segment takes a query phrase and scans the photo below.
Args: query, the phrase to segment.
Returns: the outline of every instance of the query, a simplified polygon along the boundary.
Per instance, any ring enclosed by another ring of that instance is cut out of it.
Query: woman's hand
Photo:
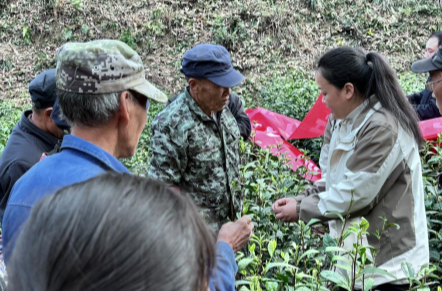
[[[280,220],[284,222],[296,222],[299,220],[299,216],[296,209],[297,207],[297,201],[293,198],[283,198],[278,200],[272,205],[272,209],[275,214],[276,219]]]

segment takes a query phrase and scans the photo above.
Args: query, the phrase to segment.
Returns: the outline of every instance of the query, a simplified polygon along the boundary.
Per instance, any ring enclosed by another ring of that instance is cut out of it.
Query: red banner
[[[311,181],[315,181],[321,178],[320,170],[314,162],[303,156],[302,152],[285,140],[294,139],[300,139],[313,138],[322,136],[326,127],[328,116],[331,112],[322,101],[322,95],[319,95],[317,101],[302,122],[274,112],[261,108],[251,109],[245,110],[252,123],[254,134],[253,142],[263,148],[271,151],[274,156],[280,156],[284,154],[289,161],[292,170],[295,171],[301,166],[305,166],[307,170],[306,178]]]
[[[442,132],[442,117],[438,118],[437,118],[421,121],[419,123],[423,138],[427,140],[433,140],[437,139],[438,135],[438,134]]]
[[[269,149],[275,157],[284,154],[290,160],[291,168],[294,172],[301,166],[305,166],[309,173],[304,177],[311,181],[315,181],[321,178],[321,170],[308,157],[304,157],[301,151],[287,141],[291,139],[303,139],[321,137],[324,133],[330,111],[322,101],[322,94],[320,94],[316,102],[302,122],[280,114],[261,108],[251,109],[245,110],[252,123],[252,127],[255,134],[252,142],[265,149]],[[435,140],[442,131],[442,117],[418,122],[424,139],[429,140]]]

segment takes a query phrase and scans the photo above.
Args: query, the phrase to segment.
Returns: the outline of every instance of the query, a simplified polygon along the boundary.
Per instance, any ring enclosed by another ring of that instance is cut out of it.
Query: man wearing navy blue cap
[[[244,76],[233,68],[228,51],[223,46],[208,44],[200,44],[189,50],[184,54],[181,71],[186,77],[189,86],[179,95],[177,99],[156,116],[152,124],[151,150],[152,150],[151,166],[148,172],[149,176],[167,183],[193,198],[204,214],[206,221],[216,229],[224,222],[235,219],[237,213],[241,213],[242,207],[242,198],[238,188],[239,168],[239,143],[240,133],[235,118],[227,107],[231,93],[230,89],[243,81]]]
[[[428,82],[426,84],[426,89],[432,93],[432,97],[436,99],[436,104],[438,108],[440,113],[442,114],[442,82],[441,84],[442,78],[442,47],[441,45],[434,55],[430,58],[418,61],[412,64],[412,71],[416,73],[429,73],[430,77]]]
[[[245,114],[244,106],[239,96],[233,92],[231,92],[227,106],[230,111],[236,120],[241,136],[243,140],[248,140],[251,134],[251,123],[250,119],[246,113]],[[176,95],[168,100],[169,105],[177,99],[179,95]]]
[[[40,159],[43,153],[53,150],[63,133],[51,117],[54,103],[56,99],[55,69],[51,69],[39,74],[36,78],[32,80],[29,86],[29,91],[32,101],[32,110],[26,110],[23,114],[20,120],[14,128],[0,159],[0,219],[3,215],[9,195],[16,181]]]

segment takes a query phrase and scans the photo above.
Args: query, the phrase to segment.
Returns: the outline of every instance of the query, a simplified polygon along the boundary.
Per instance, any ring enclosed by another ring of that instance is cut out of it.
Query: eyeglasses
[[[434,91],[434,85],[442,81],[442,78],[434,81],[431,81],[426,83],[426,89],[429,91]]]
[[[128,91],[130,96],[132,100],[136,101],[141,107],[142,105],[142,104],[146,103],[145,107],[146,111],[147,112],[148,112],[150,104],[149,99],[142,95],[137,92],[131,90],[129,91]]]

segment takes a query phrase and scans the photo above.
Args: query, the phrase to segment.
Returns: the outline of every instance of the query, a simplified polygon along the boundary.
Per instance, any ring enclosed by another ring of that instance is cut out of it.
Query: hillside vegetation
[[[34,76],[44,70],[55,66],[54,56],[57,47],[68,41],[85,41],[104,38],[120,39],[130,45],[141,55],[146,67],[147,78],[172,96],[184,88],[184,80],[179,72],[182,54],[197,43],[210,42],[225,45],[231,53],[234,66],[246,75],[246,81],[234,89],[244,100],[247,108],[259,106],[302,120],[320,93],[314,81],[314,69],[317,58],[330,48],[342,45],[361,46],[369,51],[378,51],[387,56],[398,73],[400,84],[407,94],[423,89],[426,76],[410,73],[409,69],[412,62],[422,57],[425,43],[431,32],[441,28],[442,12],[437,0],[284,0],[180,1],[174,0],[140,1],[114,0],[0,0],[0,155],[14,125],[19,119],[23,109],[29,107],[30,101],[27,86]],[[383,271],[366,268],[369,262],[361,261],[362,254],[370,247],[357,244],[348,254],[353,261],[339,264],[336,258],[340,241],[327,234],[327,227],[314,221],[308,224],[302,222],[287,224],[276,220],[271,209],[272,203],[278,198],[297,195],[309,182],[299,176],[307,170],[300,167],[297,174],[290,170],[283,159],[272,157],[270,153],[249,142],[241,142],[240,188],[245,198],[244,214],[251,215],[255,224],[254,234],[248,246],[236,254],[239,270],[237,278],[238,291],[259,291],[332,290],[337,286],[352,291],[352,281],[333,272],[336,268],[357,270],[359,278],[366,278],[365,290],[373,290],[370,274]],[[422,153],[423,175],[430,246],[430,265],[415,271],[408,263],[402,266],[410,284],[410,290],[441,290],[442,260],[442,197],[437,185],[437,173],[442,172],[442,137],[435,144],[428,142]],[[149,165],[150,151],[150,123],[163,105],[153,103],[150,108],[146,127],[142,134],[135,156],[123,162],[135,174],[145,175]],[[317,161],[322,139],[293,141],[310,157]],[[364,222],[352,229],[358,235],[366,234],[368,224]],[[394,226],[385,221],[385,229]]]
[[[27,96],[27,85],[34,76],[43,70],[55,66],[54,55],[57,47],[68,41],[83,41],[106,38],[121,39],[139,52],[146,65],[148,79],[161,87],[170,95],[177,93],[184,86],[179,71],[181,58],[185,50],[198,43],[207,42],[222,44],[230,50],[234,65],[247,76],[247,81],[236,89],[244,96],[250,105],[258,105],[263,83],[294,69],[309,72],[308,77],[313,79],[311,72],[318,57],[329,48],[341,45],[355,45],[385,53],[398,71],[408,71],[412,61],[421,57],[426,38],[440,26],[440,8],[434,0],[283,0],[242,0],[222,1],[200,0],[180,1],[176,0],[140,1],[114,0],[3,0],[0,4],[0,92],[2,98],[17,99]],[[18,102],[30,102],[26,98]]]

